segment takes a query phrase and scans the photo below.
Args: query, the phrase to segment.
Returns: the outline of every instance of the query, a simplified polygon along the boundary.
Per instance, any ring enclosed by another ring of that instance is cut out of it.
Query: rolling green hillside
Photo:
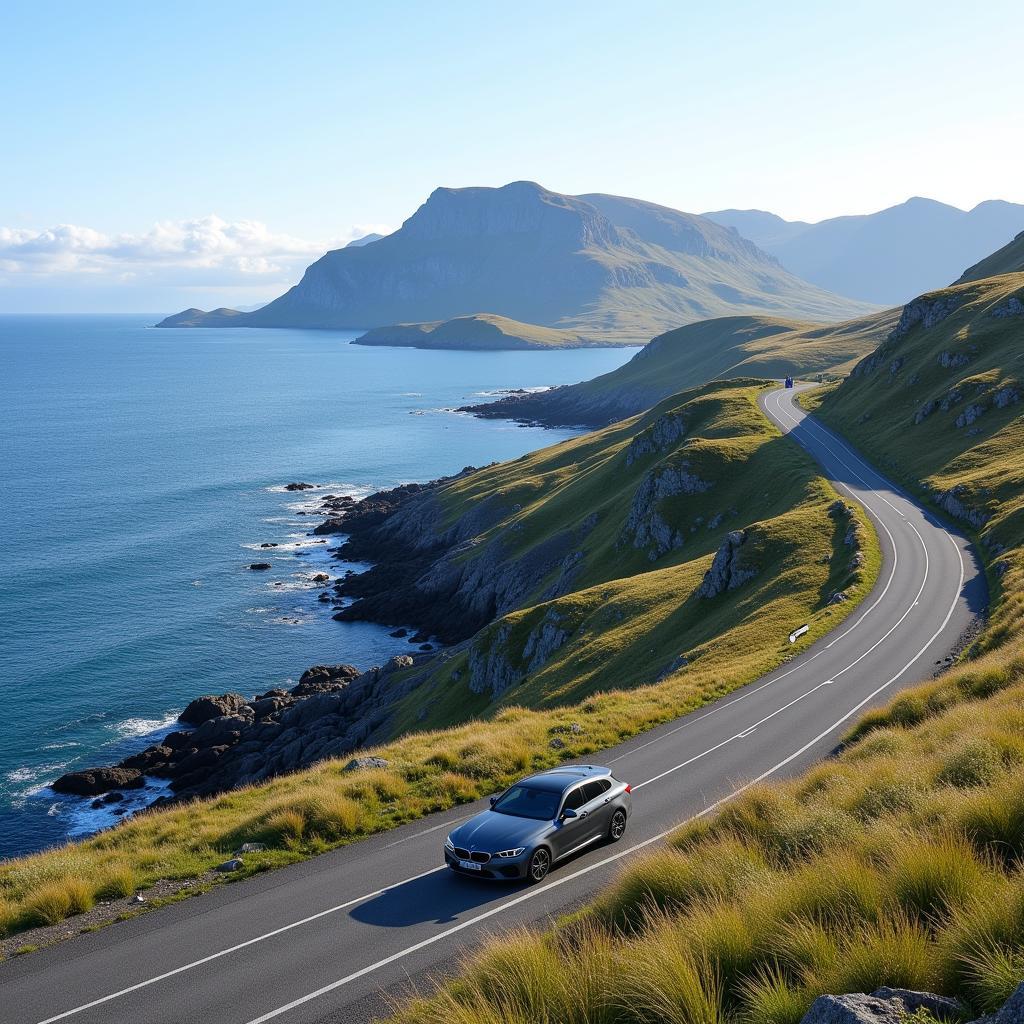
[[[981,537],[992,550],[1016,548],[1024,536],[1024,405],[1024,274],[1011,274],[959,285],[928,294],[907,305],[897,327],[875,353],[861,362],[842,384],[805,400],[806,404],[888,470]]]
[[[355,340],[354,344],[373,346],[389,346],[440,349],[446,348],[476,350],[509,349],[538,349],[596,347],[615,345],[613,340],[598,338],[590,339],[576,332],[523,323],[493,314],[474,314],[445,321],[394,325],[372,329]]]
[[[988,626],[958,666],[860,719],[842,752],[793,781],[754,788],[712,816],[685,826],[660,850],[630,863],[601,898],[547,932],[521,931],[495,938],[432,996],[410,1002],[397,1015],[402,1024],[516,1024],[537,1021],[600,1024],[798,1024],[820,993],[872,992],[882,985],[943,993],[963,1000],[970,1018],[997,1011],[1024,977],[1024,793],[1024,429],[1020,403],[1024,334],[1024,273],[949,287],[909,302],[887,339],[842,382],[805,396],[804,403],[900,480],[976,534],[997,588]]]
[[[957,283],[965,283],[999,275],[1024,272],[1024,231],[1011,242],[975,265],[966,270]]]
[[[640,412],[674,392],[714,379],[750,376],[779,378],[790,374],[807,376],[848,372],[859,358],[872,351],[895,325],[899,311],[888,311],[855,320],[827,325],[805,323],[762,316],[727,316],[688,325],[656,337],[622,367],[588,381],[538,393],[515,395],[490,403],[466,407],[477,415],[557,425],[603,425]]]
[[[491,505],[487,528],[439,559],[416,584],[432,602],[450,601],[451,613],[463,620],[473,609],[458,602],[462,593],[479,596],[481,580],[515,597],[507,612],[499,597],[496,618],[430,673],[429,681],[410,692],[390,728],[395,735],[411,725],[444,726],[512,704],[547,708],[577,701],[596,691],[640,685],[672,675],[684,664],[699,671],[709,656],[727,657],[736,675],[749,679],[785,655],[790,624],[801,616],[806,594],[816,587],[822,599],[811,625],[833,623],[835,609],[826,607],[829,596],[851,583],[826,510],[833,493],[819,480],[808,457],[769,425],[754,402],[757,381],[718,382],[671,397],[639,417],[452,481],[438,496],[443,507],[442,530],[450,532],[460,519]],[[708,560],[736,530],[746,532],[738,557],[753,576],[744,586],[711,602],[698,593]],[[460,582],[453,601],[451,562],[457,563]],[[823,578],[820,561],[832,565],[832,575]]]
[[[462,645],[388,678],[394,687],[382,732],[390,736],[364,752],[385,759],[385,767],[346,773],[347,757],[214,797],[148,812],[85,841],[0,864],[0,935],[64,919],[91,907],[99,899],[120,899],[159,880],[203,879],[181,895],[211,884],[209,871],[246,840],[267,844],[267,851],[246,856],[242,875],[285,864],[428,813],[492,793],[523,773],[592,753],[731,691],[801,650],[848,615],[869,588],[879,568],[876,541],[860,512],[841,505],[805,454],[764,419],[756,404],[762,381],[717,383],[681,394],[634,420],[451,480],[427,494],[437,507],[426,528],[463,529],[445,567],[465,568],[472,584],[474,563],[495,584],[502,578],[521,585],[506,595],[510,605]],[[845,539],[852,517],[860,524],[861,566]],[[805,620],[812,625],[807,636],[790,646],[786,634]],[[852,598],[836,606],[828,603],[839,588]],[[421,504],[411,518],[424,529]],[[537,552],[560,555],[552,565]]]

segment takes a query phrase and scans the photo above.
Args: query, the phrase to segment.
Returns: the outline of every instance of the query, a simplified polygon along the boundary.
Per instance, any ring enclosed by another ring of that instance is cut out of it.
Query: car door
[[[585,801],[583,786],[579,784],[568,790],[563,799],[559,819],[552,837],[555,858],[565,855],[588,838],[589,832],[587,828],[588,818],[584,816],[561,818],[561,813],[568,809],[576,811],[578,815]]]
[[[609,794],[611,787],[610,779],[597,779],[585,783],[583,787],[584,802],[580,814],[585,815],[586,833],[586,838],[592,838],[605,834],[609,829],[612,810]]]

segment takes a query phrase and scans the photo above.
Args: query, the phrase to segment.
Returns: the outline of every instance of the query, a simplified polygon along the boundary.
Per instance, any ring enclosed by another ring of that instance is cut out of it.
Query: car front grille
[[[462,860],[471,860],[478,863],[485,864],[489,862],[491,858],[491,854],[477,851],[471,852],[463,848],[456,847],[454,853],[456,857]]]

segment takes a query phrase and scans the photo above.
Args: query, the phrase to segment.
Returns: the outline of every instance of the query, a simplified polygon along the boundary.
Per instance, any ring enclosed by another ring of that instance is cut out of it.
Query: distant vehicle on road
[[[787,376],[785,379],[785,388],[790,389],[794,387],[794,380],[792,376]]]
[[[631,810],[631,786],[614,778],[609,768],[590,765],[569,765],[527,777],[491,800],[491,807],[450,832],[443,847],[447,866],[458,873],[478,878],[541,881],[554,863],[601,840],[615,842],[622,838]]]

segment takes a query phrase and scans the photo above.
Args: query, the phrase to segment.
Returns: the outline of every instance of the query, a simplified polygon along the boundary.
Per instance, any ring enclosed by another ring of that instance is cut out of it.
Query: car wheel
[[[608,837],[611,842],[616,842],[622,838],[626,829],[627,817],[624,810],[618,808],[613,815],[610,823]]]
[[[549,853],[546,848],[540,846],[531,856],[528,865],[528,875],[529,881],[536,883],[541,881],[546,877],[551,865],[551,858]]]

